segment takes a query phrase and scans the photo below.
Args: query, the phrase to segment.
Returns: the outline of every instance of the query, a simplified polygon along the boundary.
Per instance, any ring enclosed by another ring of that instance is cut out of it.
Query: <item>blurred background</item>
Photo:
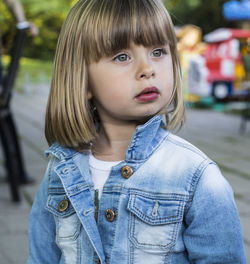
[[[250,233],[249,229],[250,217],[250,64],[250,0],[245,0],[163,0],[171,16],[175,25],[179,51],[183,74],[184,93],[187,109],[187,121],[185,127],[178,134],[198,147],[219,164],[224,175],[233,187],[241,221],[247,258],[250,264]],[[43,153],[48,147],[43,133],[45,110],[53,67],[53,61],[57,40],[61,26],[68,12],[76,1],[64,0],[51,0],[47,2],[40,0],[20,0],[27,20],[33,23],[39,31],[38,35],[27,32],[24,42],[18,42],[17,21],[4,2],[0,1],[0,27],[2,43],[2,61],[4,69],[4,75],[8,76],[10,70],[17,73],[9,77],[10,82],[5,81],[5,85],[9,90],[7,104],[0,104],[1,131],[4,131],[6,112],[12,118],[15,129],[11,128],[12,137],[8,139],[8,144],[0,144],[0,264],[25,263],[28,255],[28,235],[27,231],[29,211],[48,162]],[[17,159],[19,163],[13,177],[9,175],[12,171],[13,163],[9,164],[4,150],[6,147],[11,154],[15,149],[9,150],[12,141],[18,150]],[[20,45],[22,56],[13,53]],[[11,61],[14,63],[10,69]],[[11,60],[16,56],[16,61]],[[22,184],[16,184],[20,180]]]

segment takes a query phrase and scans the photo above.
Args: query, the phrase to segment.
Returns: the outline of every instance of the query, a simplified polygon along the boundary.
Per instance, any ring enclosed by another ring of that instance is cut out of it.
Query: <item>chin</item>
[[[150,119],[152,117],[156,115],[158,115],[162,113],[163,111],[163,109],[159,109],[155,110],[156,109],[151,109],[147,111],[146,111],[142,114],[142,118]]]

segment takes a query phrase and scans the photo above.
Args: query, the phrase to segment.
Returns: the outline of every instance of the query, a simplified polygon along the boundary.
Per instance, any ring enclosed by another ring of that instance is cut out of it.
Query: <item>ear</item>
[[[90,90],[88,90],[87,93],[87,99],[90,100],[93,96]]]

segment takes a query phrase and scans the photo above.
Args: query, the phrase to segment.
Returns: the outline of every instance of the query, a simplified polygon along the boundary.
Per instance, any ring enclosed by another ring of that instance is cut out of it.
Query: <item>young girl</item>
[[[246,263],[244,253],[240,224],[231,189],[214,162],[191,144],[174,135],[169,131],[181,125],[184,118],[184,107],[181,88],[181,77],[174,30],[170,17],[160,0],[80,0],[72,9],[65,22],[60,35],[56,55],[54,72],[46,115],[46,137],[50,146],[47,152],[51,157],[45,177],[40,187],[31,212],[29,229],[30,249],[29,263],[43,264],[50,263],[80,264],[100,263],[112,264],[221,263]]]

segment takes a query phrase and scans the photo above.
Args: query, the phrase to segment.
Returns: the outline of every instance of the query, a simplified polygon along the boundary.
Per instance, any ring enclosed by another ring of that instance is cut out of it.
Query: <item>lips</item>
[[[157,88],[155,87],[148,87],[144,89],[135,97],[137,101],[142,102],[148,102],[156,100],[159,96],[159,92]]]

